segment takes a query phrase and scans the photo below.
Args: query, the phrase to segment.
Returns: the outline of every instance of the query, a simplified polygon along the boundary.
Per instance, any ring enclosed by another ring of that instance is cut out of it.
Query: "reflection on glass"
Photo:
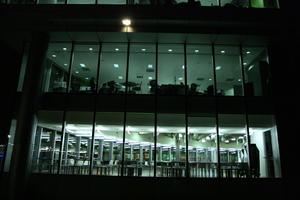
[[[251,0],[251,6],[254,8],[279,8],[278,0]]]
[[[266,96],[270,94],[270,77],[270,67],[268,63],[268,58],[266,49],[262,47],[247,47],[243,48],[243,62],[245,77],[245,88],[247,96]]]
[[[37,116],[38,118],[37,126],[32,149],[33,150],[32,155],[32,173],[51,173],[55,174],[58,170],[59,159],[59,155],[61,143],[62,129],[62,123],[63,113],[59,111],[39,111]]]
[[[250,155],[251,171],[252,177],[259,178],[259,177],[264,178],[281,178],[281,171],[279,151],[277,130],[274,118],[274,116],[270,115],[249,115],[250,139],[251,142]]]
[[[74,49],[74,56],[72,65],[71,82],[70,92],[76,92],[74,93],[81,92],[86,92],[90,93],[91,92],[95,92],[96,88],[96,80],[98,65],[99,46],[97,45],[76,45]]]
[[[242,71],[240,63],[240,58],[239,47],[231,46],[224,46],[219,45],[215,46],[215,64],[217,87],[217,95],[222,96],[243,96],[242,75]]]
[[[215,116],[208,114],[206,115],[202,114],[198,116],[196,115],[192,115],[188,117],[188,131],[189,135],[188,140],[189,148],[189,167],[190,177],[199,177],[212,178],[217,177],[217,165],[218,161],[217,156],[218,156],[217,149],[217,142],[216,123]]]
[[[66,1],[64,0],[37,0],[37,4],[65,4]]]
[[[123,143],[123,123],[124,113],[120,112],[97,112],[96,115],[95,140],[94,139],[93,171],[92,173],[96,175],[111,176],[121,176],[121,171]]]
[[[157,163],[156,176],[159,177],[185,177],[186,167],[186,139],[185,122],[185,118],[183,114],[166,114],[158,113],[157,116],[157,142],[156,159]]]
[[[98,0],[98,4],[126,4],[126,0]]]
[[[128,83],[128,93],[131,94],[153,94],[155,91],[155,82],[156,84],[155,70],[156,66],[155,65],[155,44],[132,44],[130,48],[129,72]]]
[[[88,175],[90,170],[90,165],[92,145],[92,130],[93,114],[90,112],[81,112],[69,111],[66,115],[66,124],[62,155],[61,174],[71,174],[84,175]]]
[[[154,114],[150,113],[127,113],[127,119],[125,139],[125,150],[124,173],[125,176],[149,176],[154,177],[154,162],[153,158],[154,148]]]
[[[68,4],[95,4],[96,2],[96,0],[68,0]]]
[[[249,7],[249,0],[222,0],[221,2],[221,6],[228,7]]]
[[[67,84],[69,65],[71,53],[71,44],[69,43],[50,43],[48,49],[46,58],[44,62],[45,66],[44,81],[43,83],[44,87],[44,92],[66,92],[67,88]]]
[[[212,54],[211,46],[207,45],[187,45],[187,83],[189,88],[188,93],[188,95],[206,95],[213,96],[214,94],[213,83],[214,83],[213,79]]]
[[[247,133],[245,120],[245,116],[241,114],[219,114],[219,132],[220,154],[220,169],[221,169],[220,173],[221,177],[226,178],[241,178],[248,177],[248,168],[249,170],[248,163],[249,155],[247,141]]]
[[[100,65],[99,92],[101,94],[124,94],[125,92],[126,84],[127,50],[127,43],[121,44],[106,43],[102,45],[102,49]]]
[[[184,50],[182,44],[178,45],[170,44],[161,44],[158,48],[158,84],[157,88],[158,94],[163,95],[185,95],[185,87],[184,82],[185,84],[184,69]]]

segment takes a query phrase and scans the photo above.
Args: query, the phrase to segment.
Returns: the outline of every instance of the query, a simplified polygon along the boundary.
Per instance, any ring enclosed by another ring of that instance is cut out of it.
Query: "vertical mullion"
[[[129,67],[129,63],[130,45],[130,41],[128,41],[127,44],[127,53],[126,70],[126,76],[125,89],[124,106],[124,110],[123,127],[123,136],[122,157],[121,176],[124,176],[124,170],[125,152],[125,142],[126,132],[127,114],[127,103],[128,85],[128,81]]]
[[[251,149],[250,143],[251,145],[249,130],[249,125],[248,110],[248,106],[246,98],[246,91],[247,93],[245,86],[245,73],[243,63],[243,56],[242,45],[239,46],[240,54],[240,64],[242,72],[242,76],[243,90],[244,94],[243,98],[245,109],[246,130],[247,136],[247,144],[248,156],[249,154],[248,158],[249,172],[248,172],[251,177],[252,166],[251,165],[250,158],[252,157],[250,149]]]
[[[62,130],[61,135],[61,140],[60,147],[59,156],[58,167],[57,174],[61,174],[61,168],[62,162],[63,152],[64,148],[63,150],[65,139],[65,135],[66,119],[66,109],[64,108],[63,112],[62,127],[61,132]]]
[[[155,51],[155,95],[155,100],[154,104],[155,108],[154,118],[154,157],[153,155],[154,163],[154,177],[156,177],[157,158],[156,154],[157,148],[157,126],[158,104],[157,106],[158,100],[158,42],[156,42]]]
[[[220,146],[219,129],[219,113],[218,103],[217,86],[216,68],[215,55],[215,45],[216,44],[212,43],[212,59],[213,67],[214,85],[214,89],[215,107],[215,112],[216,124],[217,142],[217,152],[218,156],[217,171],[217,177],[220,178],[221,176],[220,156]]]
[[[222,7],[221,6],[221,0],[218,0],[218,6]]]
[[[248,7],[251,8],[252,6],[252,4],[251,0],[248,0]]]
[[[71,82],[72,72],[72,66],[74,54],[74,43],[72,40],[71,53],[69,63],[69,70],[68,68],[69,73],[67,83],[67,89],[66,93],[69,93],[70,91]]]
[[[188,130],[188,97],[188,92],[187,75],[187,62],[186,41],[184,44],[184,68],[185,86],[185,129],[186,135],[185,133],[186,139],[186,172],[185,174],[187,179],[190,176],[189,171],[189,157],[188,140],[188,135],[189,137]]]
[[[65,0],[65,3],[63,4],[67,4],[68,2],[68,0]]]

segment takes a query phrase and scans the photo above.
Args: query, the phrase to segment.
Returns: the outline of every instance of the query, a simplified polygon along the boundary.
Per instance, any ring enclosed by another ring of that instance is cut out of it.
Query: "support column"
[[[139,162],[142,163],[143,163],[143,147],[141,144],[139,147]]]
[[[197,148],[195,151],[196,152],[195,159],[196,157],[196,162],[199,162],[200,161],[199,156],[199,152]]]
[[[90,138],[88,138],[87,151],[87,161],[89,161],[92,155],[91,156],[92,148],[93,148],[92,145],[92,139]]]
[[[98,156],[98,160],[101,162],[103,159],[103,139],[100,139],[99,141]]]
[[[41,88],[44,69],[44,62],[48,45],[49,38],[47,34],[38,32],[34,32],[32,35],[32,40],[26,69],[26,73],[24,81],[23,90],[19,105],[19,110],[17,118],[17,123],[16,132],[13,150],[12,160],[10,168],[9,179],[8,183],[9,187],[9,198],[11,199],[24,198],[25,193],[24,192],[26,188],[29,175],[31,166],[33,136],[36,129],[37,123],[36,114],[41,94],[42,94]]]
[[[43,130],[43,128],[39,127],[37,127],[37,129],[34,140],[34,144],[33,151],[32,160],[34,161],[32,166],[37,168],[39,164],[40,153],[41,139],[42,134]]]
[[[132,162],[133,158],[133,145],[131,145],[130,148],[130,159]]]
[[[159,153],[159,160],[161,163],[162,159],[162,152],[163,148],[162,147],[158,147]]]
[[[113,160],[113,142],[109,142],[109,161]]]
[[[69,133],[65,133],[65,139],[63,147],[63,156],[62,160],[63,159],[62,161],[63,165],[67,165],[68,150],[69,135]]]
[[[180,149],[179,138],[179,134],[176,134],[176,161],[179,162],[180,160]]]
[[[168,155],[170,163],[172,161],[171,158],[172,153],[171,148],[171,146],[168,150]]]
[[[81,137],[77,137],[76,140],[75,153],[76,157],[76,161],[77,163],[79,159],[80,161],[80,153],[81,141]]]
[[[152,149],[153,151],[152,146],[151,144],[149,147],[149,166],[151,163],[153,158],[152,157]]]
[[[53,166],[54,162],[55,149],[56,147],[55,148],[56,144],[56,131],[53,131],[51,135],[50,133],[50,149],[51,147],[50,152],[49,158],[50,162],[50,165]]]

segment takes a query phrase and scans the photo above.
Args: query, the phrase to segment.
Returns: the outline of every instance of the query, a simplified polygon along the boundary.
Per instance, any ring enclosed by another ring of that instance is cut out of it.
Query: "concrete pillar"
[[[103,139],[100,139],[99,141],[98,156],[98,160],[101,162],[103,159]]]
[[[200,162],[200,158],[198,149],[195,150],[196,156],[195,154],[196,162]]]
[[[50,147],[51,149],[49,157],[50,161],[50,162],[51,167],[54,163],[55,148],[56,142],[56,131],[53,131],[50,135]]]
[[[153,151],[152,146],[151,144],[149,147],[149,165],[151,163],[153,158],[152,157],[152,149]]]
[[[122,155],[123,151],[122,153],[123,149],[123,144],[121,144],[123,143],[119,144],[120,152],[119,151],[119,156],[118,160],[121,161],[122,161]]]
[[[139,162],[142,163],[143,161],[143,147],[141,144],[139,147]]]
[[[132,162],[133,158],[133,148],[134,148],[132,144],[130,147],[130,159]]]
[[[179,134],[176,134],[176,161],[179,162],[180,160],[180,149],[179,138]]]
[[[158,155],[159,159],[158,161],[161,161],[159,162],[163,161],[162,157],[162,154],[163,150],[162,152],[163,148],[162,147],[158,147],[159,153],[159,157]]]
[[[76,160],[78,160],[80,159],[80,155],[81,141],[81,137],[76,137],[75,153],[76,157],[75,156]]]
[[[39,158],[40,160],[40,151],[41,141],[43,129],[44,128],[38,127],[37,128],[34,140],[33,154],[32,156],[33,162],[34,160],[33,166],[36,167],[39,165],[40,161]]]
[[[111,142],[113,141],[109,142],[109,161],[112,160],[114,160],[113,155],[113,142]]]
[[[62,160],[63,158],[62,162],[64,166],[65,165],[67,164],[68,148],[69,138],[69,133],[65,133],[65,140],[63,146],[63,156]]]
[[[88,138],[87,149],[87,157],[88,161],[90,161],[92,149],[93,148],[92,145],[92,138]]]
[[[8,185],[9,189],[9,199],[24,198],[24,192],[26,188],[31,165],[32,148],[33,136],[36,130],[37,122],[36,113],[42,91],[41,90],[42,80],[44,69],[44,62],[49,38],[47,34],[37,32],[33,32],[29,54],[24,82],[22,95],[20,99],[18,116],[17,117],[17,124],[12,157],[10,169]]]
[[[204,152],[205,156],[205,159],[204,160],[206,164],[209,160],[208,157],[209,159],[209,153],[207,148],[205,148]]]

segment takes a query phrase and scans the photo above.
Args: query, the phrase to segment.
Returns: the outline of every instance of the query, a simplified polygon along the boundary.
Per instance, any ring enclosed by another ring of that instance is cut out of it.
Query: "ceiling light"
[[[116,68],[119,68],[119,65],[118,64],[114,64],[115,69]]]
[[[54,58],[57,56],[54,54],[51,56]]]
[[[220,66],[216,66],[216,70],[220,70],[222,67]]]
[[[211,77],[210,79],[209,77],[209,81],[212,81]]]
[[[197,49],[193,52],[198,53],[200,51]]]
[[[119,48],[115,48],[115,51],[119,51]]]
[[[168,49],[168,52],[172,52],[172,49]]]
[[[131,20],[127,18],[128,19],[123,19],[122,22],[123,25],[127,26],[131,25]]]
[[[184,79],[181,77],[179,77],[178,80],[182,81]]]
[[[255,65],[251,65],[248,69],[249,72],[254,66]]]
[[[90,51],[94,50],[92,49],[94,48],[89,48]]]
[[[225,53],[225,50],[223,50],[219,51],[223,54]]]
[[[123,77],[122,76],[118,76],[118,79],[123,79]]]
[[[154,79],[152,77],[148,77],[149,81],[150,80]]]
[[[248,51],[247,50],[246,54],[250,54],[252,52]]]
[[[81,68],[82,67],[86,67],[86,65],[82,63],[80,63]]]
[[[245,63],[244,61],[243,65],[247,65],[246,61]]]
[[[80,73],[78,72],[80,71],[75,71],[76,74]]]
[[[148,68],[153,68],[153,65],[152,64],[148,64]]]
[[[84,79],[88,80],[90,78],[87,77]]]
[[[143,49],[140,50],[145,51],[147,50],[143,48]]]
[[[67,66],[69,64],[65,63],[64,66]]]
[[[184,67],[186,66],[182,65],[182,69],[186,68]]]
[[[68,49],[64,47],[63,50],[66,51]]]
[[[240,82],[243,80],[239,79],[237,80]]]

